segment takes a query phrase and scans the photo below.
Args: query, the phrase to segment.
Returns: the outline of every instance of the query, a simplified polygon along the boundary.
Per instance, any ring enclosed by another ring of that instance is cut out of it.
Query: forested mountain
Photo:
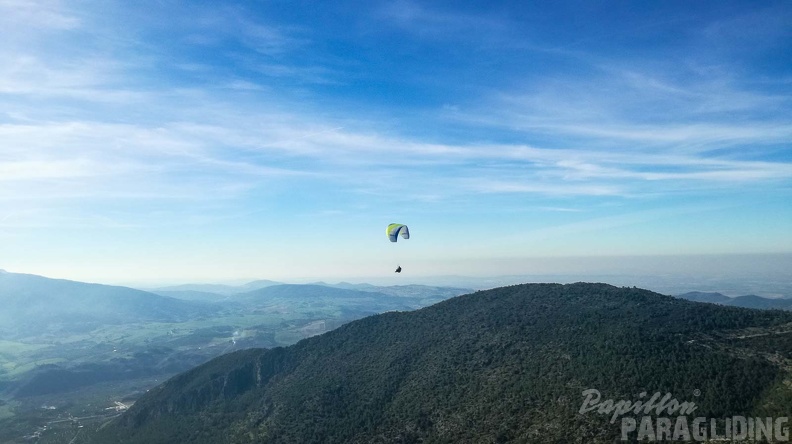
[[[678,295],[678,297],[684,299],[696,302],[713,303],[728,305],[728,302],[732,300],[732,298],[716,292],[700,292],[696,291],[694,292],[690,292]]]
[[[220,443],[517,442],[612,442],[619,434],[618,424],[595,412],[580,414],[583,390],[597,389],[608,399],[635,399],[640,392],[672,393],[680,401],[696,402],[696,416],[719,418],[727,416],[790,416],[792,405],[787,364],[792,353],[792,313],[743,309],[691,302],[638,289],[579,283],[575,284],[525,284],[462,295],[414,312],[391,312],[359,320],[285,348],[245,350],[226,355],[172,379],[143,396],[131,409],[95,434],[94,443]]]
[[[688,300],[699,302],[705,302],[738,307],[760,309],[771,309],[792,310],[792,299],[782,298],[769,298],[753,295],[749,295],[734,297],[729,297],[717,292],[690,292],[677,296]]]

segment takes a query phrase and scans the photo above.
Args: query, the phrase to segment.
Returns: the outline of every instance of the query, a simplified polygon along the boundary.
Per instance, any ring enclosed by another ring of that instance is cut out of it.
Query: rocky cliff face
[[[141,399],[130,412],[121,418],[121,423],[127,426],[136,427],[169,415],[185,415],[197,413],[216,402],[232,402],[236,398],[246,393],[266,385],[271,378],[285,370],[285,352],[283,348],[276,348],[271,350],[259,349],[244,350],[225,355],[191,371],[178,375],[164,384],[150,391],[145,398]]]

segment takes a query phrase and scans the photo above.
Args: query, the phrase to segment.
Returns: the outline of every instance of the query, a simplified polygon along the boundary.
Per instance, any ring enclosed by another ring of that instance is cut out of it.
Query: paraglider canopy
[[[389,238],[391,242],[396,242],[399,235],[404,239],[409,239],[409,231],[407,226],[403,224],[391,223],[386,229],[386,234]]]

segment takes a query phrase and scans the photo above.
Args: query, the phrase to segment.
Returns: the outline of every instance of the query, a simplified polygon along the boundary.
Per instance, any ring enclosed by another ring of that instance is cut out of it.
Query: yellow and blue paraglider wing
[[[386,234],[389,238],[391,242],[396,242],[399,235],[404,239],[409,239],[409,230],[407,226],[403,224],[393,223],[388,225],[386,230]]]

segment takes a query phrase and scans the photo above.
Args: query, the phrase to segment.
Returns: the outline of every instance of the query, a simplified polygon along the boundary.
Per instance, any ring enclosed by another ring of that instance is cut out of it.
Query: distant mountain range
[[[369,286],[363,291],[324,285],[293,285],[261,280],[238,286],[179,286],[156,293],[123,287],[84,283],[25,274],[0,272],[0,398],[18,399],[64,393],[76,393],[100,382],[119,383],[133,379],[171,376],[227,352],[252,347],[272,347],[291,344],[303,338],[323,333],[350,321],[381,312],[416,309],[470,291],[463,289],[416,286],[383,287]],[[0,442],[4,442],[6,425],[0,417]],[[221,291],[225,294],[207,292],[200,289]]]
[[[680,401],[696,403],[695,416],[721,418],[734,416],[791,416],[792,390],[786,382],[792,379],[786,363],[792,358],[792,312],[751,310],[692,302],[639,289],[580,283],[576,284],[527,284],[476,292],[450,299],[419,310],[370,316],[285,348],[246,350],[225,355],[175,377],[143,396],[124,415],[97,431],[92,443],[236,443],[505,442],[613,442],[619,438],[619,422],[610,424],[610,414],[580,413],[584,390],[597,389],[604,399],[634,400],[641,392],[671,394]]]
[[[252,291],[270,286],[278,285],[282,285],[282,282],[267,280],[255,280],[239,286],[216,284],[186,284],[148,289],[144,289],[154,293],[161,294],[182,293],[186,295],[190,293],[207,294],[212,294],[225,296]]]
[[[792,310],[792,299],[782,298],[767,298],[754,295],[748,295],[735,297],[731,297],[715,292],[689,292],[677,296],[680,298],[692,301],[718,304],[723,305],[747,308],[762,309],[769,309]]]
[[[56,333],[63,330],[91,330],[98,325],[153,321],[164,322],[176,322],[213,314],[220,308],[206,303],[188,301],[124,287],[85,283],[26,274],[0,272],[0,330],[6,338],[33,332],[37,333],[50,332]]]
[[[471,291],[466,289],[417,285],[382,287],[365,284],[285,284],[268,280],[257,280],[238,286],[203,284],[190,284],[146,290],[49,278],[28,274],[12,273],[0,270],[0,332],[10,337],[34,333],[88,330],[107,324],[129,324],[141,322],[177,322],[209,316],[230,308],[259,308],[277,303],[307,304],[344,305],[345,300],[352,303],[347,309],[361,312],[357,317],[384,311],[413,309]]]
[[[238,286],[214,284],[189,284],[156,288],[148,290],[157,294],[188,300],[215,302],[232,301],[238,301],[247,297],[236,297],[239,296],[270,288],[283,287],[279,290],[274,290],[273,295],[283,295],[287,293],[300,291],[304,294],[319,292],[328,292],[330,288],[347,290],[408,298],[429,298],[435,302],[444,299],[473,291],[466,288],[417,285],[378,286],[365,283],[356,284],[344,282],[333,284],[322,282],[318,282],[307,284],[285,284],[280,282],[268,280],[257,280]],[[352,293],[335,293],[349,295]],[[267,295],[265,290],[261,295]],[[333,294],[327,293],[327,297]]]

